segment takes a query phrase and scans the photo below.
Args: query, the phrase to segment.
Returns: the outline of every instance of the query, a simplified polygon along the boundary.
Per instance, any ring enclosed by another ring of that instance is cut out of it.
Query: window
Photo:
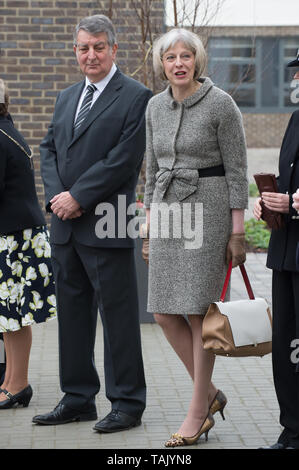
[[[209,65],[208,69],[209,75],[215,84],[232,95],[240,108],[246,112],[288,112],[299,103],[292,103],[291,97],[292,91],[291,84],[294,73],[294,68],[286,68],[287,63],[295,58],[299,45],[299,37],[289,38],[263,37],[249,38],[210,38],[208,47]]]

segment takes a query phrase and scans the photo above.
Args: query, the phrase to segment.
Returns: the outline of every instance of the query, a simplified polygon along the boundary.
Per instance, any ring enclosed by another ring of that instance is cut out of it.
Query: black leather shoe
[[[117,432],[130,429],[137,426],[141,425],[141,419],[139,418],[128,415],[118,410],[112,410],[107,416],[96,424],[93,429],[101,433],[110,433]]]
[[[5,394],[7,396],[7,400],[1,401],[0,404],[0,410],[3,409],[7,409],[11,408],[16,404],[23,405],[23,407],[28,407],[30,401],[32,397],[33,392],[31,387],[29,384],[27,387],[18,393],[14,395],[13,395],[5,389],[1,389],[1,392]]]
[[[89,409],[83,412],[78,410],[72,409],[63,403],[59,403],[51,412],[41,415],[37,415],[33,417],[32,422],[36,424],[49,425],[55,425],[64,424],[76,421],[88,421],[97,419],[97,413],[95,407]]]
[[[282,443],[276,442],[276,443],[270,446],[267,446],[259,448],[260,449],[262,450],[267,449],[271,450],[272,449],[280,450],[287,449],[291,449],[293,448],[286,445],[288,444],[284,444]]]

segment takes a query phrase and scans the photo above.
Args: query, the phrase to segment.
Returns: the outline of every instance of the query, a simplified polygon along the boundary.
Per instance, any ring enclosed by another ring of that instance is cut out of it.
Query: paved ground
[[[32,425],[31,420],[33,415],[51,410],[61,398],[58,375],[57,338],[57,322],[53,321],[46,325],[40,325],[33,328],[33,345],[30,366],[30,382],[35,392],[29,407],[2,411],[0,418],[0,449],[157,449],[163,449],[163,442],[176,430],[186,414],[191,394],[192,384],[184,368],[166,341],[160,328],[154,324],[143,324],[141,328],[144,359],[148,390],[148,402],[141,427],[132,430],[112,435],[101,435],[92,431],[93,422],[73,423],[61,426],[43,427]],[[216,416],[216,424],[209,434],[209,442],[200,441],[196,448],[207,449],[250,449],[275,442],[280,430],[278,419],[279,412],[273,385],[271,359],[271,354],[263,358],[217,358],[214,375],[214,383],[225,392],[228,398],[228,404],[225,410],[226,420],[222,421],[219,412]],[[271,306],[271,271],[265,268],[266,254],[248,254],[246,266],[255,295],[266,298]],[[273,171],[277,174],[277,149],[249,152],[249,178],[256,171]],[[246,292],[239,269],[233,269],[231,299],[244,298]],[[97,338],[96,359],[99,372],[103,382],[102,357],[102,329],[99,321]],[[97,398],[98,413],[101,418],[110,410],[109,403],[105,397],[104,386]]]
[[[253,174],[263,172],[270,172],[278,175],[278,164],[279,154],[280,148],[262,148],[260,149],[247,149],[248,163],[248,174],[250,182],[254,182]]]
[[[92,431],[93,422],[81,423],[73,423],[61,426],[43,427],[31,425],[32,415],[48,411],[56,405],[61,396],[58,380],[57,337],[57,322],[53,321],[45,325],[38,325],[33,328],[33,345],[30,366],[30,382],[35,392],[29,407],[2,411],[0,418],[0,448],[50,449],[73,448],[120,449],[163,449],[163,443],[171,433],[175,431],[185,415],[191,395],[192,384],[184,368],[166,341],[159,327],[154,324],[145,324],[141,326],[144,358],[148,389],[148,404],[143,419],[142,426],[136,429],[108,436],[98,434]],[[197,447],[218,449],[255,448],[275,441],[280,429],[278,422],[278,408],[272,381],[271,354],[262,358],[217,358],[214,375],[214,383],[224,391],[228,398],[224,422],[217,413],[215,427],[210,431],[208,443],[201,441]],[[271,272],[265,268],[265,254],[248,254],[247,269],[255,295],[266,297],[271,305]],[[232,279],[232,299],[243,298],[246,292],[239,270],[235,268]],[[103,380],[102,361],[102,329],[99,321],[98,329],[96,357],[100,376]],[[104,386],[97,398],[98,413],[102,418],[109,410],[109,403],[105,397]]]

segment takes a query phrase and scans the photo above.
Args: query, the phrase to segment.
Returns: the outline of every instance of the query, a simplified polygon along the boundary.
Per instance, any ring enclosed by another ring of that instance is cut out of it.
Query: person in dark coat
[[[3,383],[5,375],[6,364],[5,361],[5,351],[4,346],[3,333],[0,333],[0,383]]]
[[[32,396],[32,389],[28,381],[28,366],[32,340],[31,325],[44,322],[56,317],[56,302],[54,280],[50,258],[50,245],[44,216],[39,205],[35,187],[31,150],[22,136],[14,126],[12,119],[8,112],[8,96],[4,83],[0,79],[0,265],[0,331],[3,335],[5,348],[6,364],[5,374],[0,383],[0,410],[7,409],[17,404],[28,406]]]
[[[299,237],[299,214],[293,206],[293,194],[299,186],[299,109],[291,115],[282,144],[279,161],[278,193],[262,193],[262,199],[269,209],[283,214],[284,222],[283,228],[272,231],[268,252],[267,267],[273,270],[272,283],[273,329],[273,349],[272,356],[274,383],[280,410],[280,421],[283,429],[276,443],[267,448],[272,449],[279,449],[292,448],[299,449],[299,365],[298,356],[299,334],[299,271],[296,262],[296,253]],[[263,212],[260,204],[261,198],[257,198],[254,208],[254,217],[259,220]],[[299,53],[296,59],[288,64],[289,67],[299,67]],[[297,71],[293,79],[299,79],[299,72]]]
[[[296,192],[296,193],[293,194],[293,202],[294,200],[292,207],[296,210],[299,216],[299,187]],[[296,265],[298,272],[299,270],[299,241],[298,239],[296,254]],[[299,71],[297,74],[298,80],[299,78]]]

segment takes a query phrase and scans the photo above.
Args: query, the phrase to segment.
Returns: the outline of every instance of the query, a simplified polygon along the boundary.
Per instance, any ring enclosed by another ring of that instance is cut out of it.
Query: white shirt
[[[117,70],[117,68],[114,62],[110,70],[110,71],[103,79],[96,83],[92,83],[95,85],[97,89],[93,94],[93,98],[92,100],[91,107],[93,106],[95,102],[108,84],[111,79]],[[87,77],[86,76],[85,82],[85,86],[83,90],[80,98],[78,104],[75,116],[74,123],[76,122],[77,116],[81,107],[88,85],[91,84],[91,83]]]

